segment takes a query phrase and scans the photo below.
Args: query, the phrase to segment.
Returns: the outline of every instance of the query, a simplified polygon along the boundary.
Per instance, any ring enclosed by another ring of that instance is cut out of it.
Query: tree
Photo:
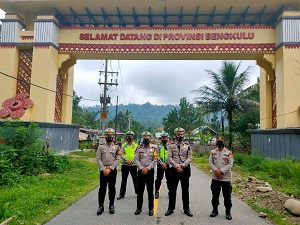
[[[73,91],[73,103],[72,120],[72,124],[76,124],[84,126],[95,129],[100,127],[99,122],[95,117],[98,113],[93,113],[86,110],[82,108],[79,104],[82,99],[82,97],[81,96],[77,96],[75,91]]]
[[[232,148],[233,117],[234,112],[238,111],[242,107],[255,105],[257,107],[258,103],[250,99],[244,98],[246,97],[243,89],[249,81],[249,75],[251,71],[251,66],[248,66],[246,70],[238,74],[240,67],[241,61],[237,66],[234,62],[228,61],[223,61],[220,69],[219,74],[211,70],[206,70],[207,73],[212,82],[212,87],[210,87],[205,85],[196,90],[192,90],[192,93],[195,93],[197,97],[194,99],[197,104],[204,109],[206,113],[218,112],[224,110],[225,113],[228,120],[229,130],[229,148]]]
[[[133,114],[129,111],[127,109],[124,113],[125,117],[129,118],[128,119],[128,130],[132,129],[131,128],[131,114]]]
[[[174,109],[170,111],[168,115],[164,118],[163,119],[163,124],[165,128],[164,130],[168,132],[169,134],[173,134],[176,127],[181,127],[185,130],[188,137],[190,141],[191,135],[193,130],[204,124],[199,108],[196,108],[193,104],[189,103],[185,97],[180,99],[180,103],[179,105],[180,109]]]
[[[234,126],[236,131],[238,135],[237,136],[239,143],[245,146],[249,145],[250,143],[250,134],[246,131],[250,129],[255,129],[259,128],[260,116],[259,108],[257,107],[249,107],[241,105],[241,110],[239,110],[236,115],[237,120],[234,121]],[[242,92],[243,98],[250,99],[257,102],[258,104],[259,100],[260,92],[259,88],[260,82],[258,77],[257,83],[249,87]]]
[[[121,129],[120,130],[120,131],[125,132],[129,131],[129,127],[128,125],[129,123],[128,116],[125,115],[131,115],[131,112],[127,110],[124,112],[119,112],[117,118],[117,128]],[[143,127],[142,124],[136,121],[131,117],[131,125],[130,130],[134,132],[135,134],[135,139],[139,139],[140,136],[143,131]],[[112,121],[111,119],[108,123],[108,126],[114,128],[116,124],[116,117],[114,117]]]

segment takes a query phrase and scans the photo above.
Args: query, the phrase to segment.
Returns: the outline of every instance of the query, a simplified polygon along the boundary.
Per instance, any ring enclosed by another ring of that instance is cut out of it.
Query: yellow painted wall
[[[15,78],[17,78],[18,68],[18,59],[19,55],[18,50],[16,47],[9,48],[1,47],[0,45],[0,72],[4,73]],[[10,77],[4,76],[2,73],[0,76],[0,92],[1,90],[0,99],[0,104],[7,99],[16,96],[17,80]]]
[[[35,84],[53,91],[53,92],[46,90],[33,86],[31,86],[31,91],[30,98],[34,101],[34,105],[31,110],[31,120],[35,121],[44,122],[54,122],[55,102],[56,93],[55,95],[56,87],[56,82],[58,70],[57,65],[58,51],[51,46],[44,48],[38,47],[34,47],[33,51],[32,72],[32,76],[31,81]]]
[[[261,129],[272,128],[272,103],[271,86],[271,82],[268,81],[268,76],[265,70],[261,68],[260,71],[260,127]]]
[[[300,82],[300,76],[299,72],[300,64],[298,63],[300,54],[300,49],[287,49],[286,47],[282,47],[276,51],[276,83],[277,117],[277,128],[296,127],[300,127],[300,116],[299,111],[297,111],[300,104],[300,90],[299,86]]]
[[[72,120],[72,116],[73,98],[69,96],[73,96],[73,92],[74,74],[74,66],[72,66],[68,71],[64,80],[63,78],[63,93],[67,95],[63,95],[62,115],[62,122],[65,123],[71,124]]]

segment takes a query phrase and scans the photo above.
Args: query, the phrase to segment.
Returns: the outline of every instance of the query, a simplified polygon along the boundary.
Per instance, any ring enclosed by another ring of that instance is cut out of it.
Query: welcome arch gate
[[[243,6],[236,0],[229,0],[220,4],[213,1],[181,1],[177,0],[153,1],[127,1],[117,0],[113,2],[104,0],[98,1],[65,0],[61,1],[2,1],[0,7],[7,13],[2,22],[0,49],[0,79],[0,103],[21,93],[27,93],[34,104],[31,108],[28,103],[24,104],[25,113],[14,113],[12,105],[5,106],[10,109],[0,112],[2,119],[8,116],[26,121],[70,124],[72,117],[73,67],[77,59],[139,59],[150,60],[154,59],[195,60],[255,60],[261,68],[260,107],[261,129],[282,129],[300,127],[299,101],[300,91],[298,84],[300,80],[299,72],[300,34],[300,12],[292,10],[298,8],[298,0],[266,0],[263,6],[256,0],[247,2],[248,6]]]

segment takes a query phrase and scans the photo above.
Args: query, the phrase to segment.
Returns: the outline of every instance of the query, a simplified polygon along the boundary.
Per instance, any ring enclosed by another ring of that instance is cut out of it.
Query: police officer
[[[162,133],[161,136],[161,145],[158,146],[158,151],[159,157],[157,163],[157,177],[155,181],[155,198],[158,199],[159,197],[159,191],[164,174],[165,174],[167,185],[168,191],[169,189],[169,177],[170,169],[168,159],[168,133]]]
[[[183,142],[185,130],[179,127],[174,130],[176,137],[176,143],[172,144],[168,147],[168,154],[169,164],[171,165],[170,172],[170,177],[169,204],[168,209],[165,214],[166,217],[170,215],[174,212],[176,201],[176,196],[177,188],[179,181],[181,182],[182,192],[183,209],[185,214],[190,217],[194,217],[189,207],[189,180],[191,173],[190,164],[192,160],[192,151],[189,146]]]
[[[146,131],[142,133],[143,141],[143,147],[137,148],[136,153],[135,159],[138,167],[138,189],[137,204],[137,208],[135,212],[135,215],[139,215],[142,211],[143,200],[143,196],[145,187],[145,185],[147,186],[148,198],[148,202],[149,216],[153,216],[154,200],[153,188],[154,184],[154,168],[158,157],[157,152],[155,148],[150,146],[151,137],[152,137],[151,133],[147,131]]]
[[[100,187],[98,193],[98,199],[99,207],[97,211],[97,215],[101,215],[104,210],[104,206],[103,206],[105,198],[107,186],[108,183],[109,195],[109,211],[111,215],[115,213],[114,203],[116,192],[116,187],[115,189],[117,172],[116,168],[119,163],[122,154],[119,148],[119,146],[115,146],[113,142],[114,138],[114,130],[111,128],[107,128],[105,131],[105,135],[106,143],[98,146],[97,153],[96,152],[97,158],[97,162],[100,174]]]
[[[231,183],[232,177],[231,169],[233,165],[233,157],[232,152],[225,148],[225,139],[223,136],[219,136],[216,140],[217,149],[211,150],[209,159],[210,167],[212,170],[212,180],[211,184],[212,198],[211,204],[212,202],[213,209],[212,214],[211,212],[210,217],[214,217],[218,215],[218,210],[220,191],[222,187],[222,191],[224,200],[226,219],[231,220],[232,219],[231,212],[232,203],[231,199],[232,187]]]
[[[137,193],[138,195],[138,188],[137,171],[137,167],[135,161],[135,151],[137,147],[137,144],[133,142],[134,138],[134,132],[130,131],[129,130],[126,134],[126,141],[122,146],[122,150],[121,148],[122,154],[122,165],[121,170],[122,174],[122,178],[119,196],[117,199],[119,200],[123,198],[124,198],[126,191],[127,179],[130,172],[132,179],[136,195]]]

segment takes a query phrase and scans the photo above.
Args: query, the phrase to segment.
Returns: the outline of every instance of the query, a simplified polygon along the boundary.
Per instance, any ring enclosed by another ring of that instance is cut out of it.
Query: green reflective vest
[[[122,146],[124,150],[124,157],[127,161],[128,160],[134,161],[135,155],[135,151],[137,147],[137,144],[133,142],[132,145],[128,145],[126,141]],[[126,164],[124,161],[123,164]]]
[[[167,146],[166,148],[162,145],[160,149],[159,150],[160,158],[162,162],[162,163],[166,163],[166,162],[168,158],[168,150]]]

